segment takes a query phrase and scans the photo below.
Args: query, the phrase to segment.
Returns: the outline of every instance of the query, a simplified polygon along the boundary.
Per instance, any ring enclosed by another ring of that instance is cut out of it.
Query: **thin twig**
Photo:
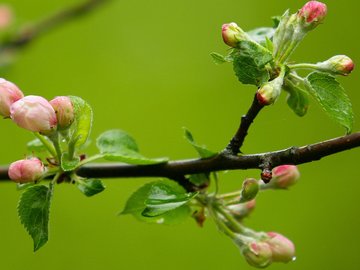
[[[264,106],[259,103],[255,95],[254,99],[251,106],[248,111],[247,114],[242,116],[241,119],[240,125],[236,133],[227,146],[222,153],[227,154],[236,155],[241,152],[240,149],[248,133],[249,128],[258,114]]]
[[[96,8],[101,5],[111,0],[88,0],[81,3],[64,9],[36,23],[31,26],[27,26],[23,28],[17,33],[15,33],[13,37],[8,39],[7,41],[0,45],[0,50],[9,49],[18,49],[23,47],[27,45],[35,39],[45,33],[65,23],[81,16],[88,13]]]
[[[222,153],[214,157],[206,159],[195,159],[172,161],[167,163],[152,165],[131,165],[116,163],[108,163],[86,164],[78,169],[77,174],[83,177],[112,178],[159,177],[164,177],[183,182],[186,175],[201,173],[209,173],[215,171],[247,169],[264,169],[264,163],[271,168],[284,164],[301,164],[319,160],[324,157],[360,146],[360,131],[349,135],[305,146],[301,147],[292,147],[278,151],[249,155],[235,156]],[[7,165],[0,167],[0,180],[8,180]]]

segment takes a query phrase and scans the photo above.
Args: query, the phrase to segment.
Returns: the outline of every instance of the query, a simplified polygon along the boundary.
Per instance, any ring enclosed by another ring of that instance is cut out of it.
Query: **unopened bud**
[[[316,65],[318,70],[319,70],[330,73],[336,75],[341,75],[346,76],[350,74],[354,68],[354,63],[351,58],[345,55],[337,55],[323,62],[317,63]]]
[[[259,190],[259,184],[257,180],[252,178],[248,179],[247,179],[243,182],[240,197],[240,202],[247,202],[254,199],[256,196]]]
[[[323,21],[327,13],[327,6],[323,3],[316,1],[309,1],[298,11],[297,16],[298,16],[300,25],[306,30],[311,30],[313,29]]]
[[[227,208],[231,214],[236,220],[240,221],[244,218],[246,217],[255,209],[256,203],[255,199],[254,199],[244,203],[236,204],[227,206]]]
[[[13,20],[13,13],[11,9],[8,5],[0,5],[0,30],[6,29],[6,28],[10,26]]]
[[[282,235],[275,232],[268,232],[267,235],[270,238],[264,242],[266,242],[269,245],[272,252],[272,260],[275,262],[282,262],[287,263],[294,260],[295,256],[295,247],[294,245],[289,239]]]
[[[241,251],[247,262],[252,266],[259,268],[264,268],[268,266],[272,263],[272,251],[269,245],[265,242],[262,242],[254,241],[246,245],[241,248]]]
[[[287,188],[295,184],[296,184],[300,177],[300,173],[296,165],[281,165],[281,166],[275,167],[272,171],[273,177],[269,184],[272,188],[286,189]]]
[[[224,42],[229,46],[234,48],[237,47],[237,46],[241,40],[250,40],[249,36],[235,23],[233,22],[231,23],[222,25],[222,37]]]
[[[20,99],[24,97],[24,96],[21,90],[14,84],[4,79],[0,78],[0,115],[4,117],[9,117],[10,115],[10,106],[15,102]]]
[[[274,103],[280,95],[283,83],[283,74],[280,74],[280,76],[271,81],[267,82],[260,87],[257,92],[256,96],[259,103],[260,104],[264,106],[266,105],[270,105]]]
[[[69,127],[72,123],[74,120],[74,108],[72,102],[70,98],[66,96],[60,96],[55,98],[49,102],[52,106],[55,111],[57,118],[57,122],[59,130],[60,129],[65,129]]]
[[[44,174],[45,170],[45,168],[42,162],[37,158],[32,158],[30,159],[19,160],[17,161],[12,163],[9,168],[8,172],[9,178],[15,182],[19,183],[23,183],[32,182],[37,180]]]
[[[52,106],[47,100],[42,97],[38,96],[27,96],[12,104],[10,108],[11,118],[17,125],[25,129],[35,132],[39,132],[45,135],[49,134],[55,130],[57,124],[57,120],[55,112]]]

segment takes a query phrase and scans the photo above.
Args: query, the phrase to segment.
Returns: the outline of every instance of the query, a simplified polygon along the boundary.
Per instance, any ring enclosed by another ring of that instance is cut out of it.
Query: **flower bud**
[[[232,216],[237,220],[240,221],[244,218],[246,217],[255,209],[256,203],[255,199],[254,199],[244,203],[236,204],[227,206],[227,208]]]
[[[265,241],[270,247],[270,248],[272,252],[272,260],[275,262],[282,262],[287,263],[294,260],[295,256],[295,247],[293,243],[288,239],[284,236],[275,232],[268,232],[267,235],[269,239]]]
[[[286,189],[287,188],[295,184],[296,184],[300,177],[300,173],[296,165],[281,165],[281,166],[275,167],[272,171],[273,177],[269,184],[272,188]]]
[[[4,79],[0,78],[0,115],[5,117],[9,117],[10,115],[10,106],[15,102],[20,99],[24,97],[24,96],[21,90],[14,84]]]
[[[323,62],[317,63],[316,65],[318,70],[319,70],[330,73],[336,75],[341,75],[346,76],[350,74],[354,68],[354,63],[351,58],[345,55],[337,55]]]
[[[297,15],[299,19],[299,22],[302,27],[307,30],[311,30],[313,29],[323,21],[327,13],[327,6],[323,3],[316,1],[309,1],[298,11]]]
[[[52,106],[47,100],[42,97],[38,96],[27,96],[12,104],[10,108],[10,116],[13,121],[19,126],[25,129],[35,132],[39,132],[46,135],[50,134],[51,132],[55,130],[57,124],[57,120],[55,112]]]
[[[257,92],[256,96],[259,103],[260,104],[264,106],[266,105],[270,105],[274,103],[280,95],[283,83],[283,74],[280,75],[280,76],[271,81],[267,82],[260,87]]]
[[[247,262],[252,266],[259,268],[264,268],[268,266],[272,263],[272,251],[269,245],[265,242],[260,242],[254,241],[242,247],[241,251]]]
[[[74,120],[74,110],[72,102],[70,98],[66,96],[60,96],[55,98],[49,102],[52,106],[55,111],[57,118],[57,122],[59,130],[60,129],[65,129],[69,127],[72,123]]]
[[[23,183],[32,182],[37,180],[44,174],[45,170],[45,168],[42,162],[37,158],[30,158],[32,159],[19,160],[11,164],[8,171],[9,178],[15,182],[19,183]]]
[[[257,180],[252,178],[248,179],[246,179],[243,183],[240,196],[240,202],[247,202],[254,199],[256,196],[259,190],[259,185]]]
[[[241,40],[250,40],[249,36],[235,23],[233,22],[231,23],[222,25],[222,37],[224,42],[229,46],[235,48]]]

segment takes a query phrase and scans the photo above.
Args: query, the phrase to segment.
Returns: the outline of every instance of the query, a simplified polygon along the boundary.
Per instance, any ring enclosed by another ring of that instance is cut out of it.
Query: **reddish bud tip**
[[[336,55],[325,61],[316,64],[319,70],[330,73],[336,75],[341,75],[346,76],[350,74],[353,70],[355,66],[353,60],[349,57],[345,55]]]
[[[11,8],[7,5],[0,5],[0,30],[5,29],[10,26],[13,20],[13,13]]]
[[[287,263],[293,261],[295,257],[295,247],[294,245],[289,239],[282,235],[278,233],[274,232],[268,232],[267,234],[269,238],[269,239],[265,241],[270,247],[270,248],[272,252],[272,260],[275,262],[282,262]]]
[[[42,176],[45,171],[45,168],[42,162],[37,158],[30,158],[32,159],[19,160],[11,164],[8,171],[9,178],[15,182],[19,183],[23,183],[32,182],[37,180]]]
[[[24,97],[24,96],[21,90],[14,84],[4,79],[0,78],[0,115],[4,117],[9,117],[10,115],[10,108],[13,103],[20,99]]]
[[[27,96],[12,104],[10,108],[10,116],[13,121],[19,126],[25,129],[35,132],[39,132],[43,134],[48,134],[55,130],[57,124],[57,120],[55,112],[52,106],[47,100],[42,97],[38,96]]]
[[[281,165],[281,166],[275,167],[272,171],[273,178],[272,179],[270,183],[274,188],[282,188],[284,189],[289,187],[293,185],[297,182],[300,177],[300,173],[296,165]]]
[[[223,24],[222,27],[222,36],[224,43],[233,48],[237,47],[240,41],[243,40],[248,40],[249,38],[248,36],[236,23],[232,22],[233,23]]]
[[[316,1],[309,1],[298,11],[298,15],[300,19],[304,21],[304,26],[307,27],[314,28],[323,21],[327,13],[327,6],[323,3]]]

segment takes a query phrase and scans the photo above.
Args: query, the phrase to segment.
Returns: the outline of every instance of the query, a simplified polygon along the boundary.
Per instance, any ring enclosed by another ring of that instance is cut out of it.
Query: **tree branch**
[[[247,113],[247,114],[242,116],[241,119],[240,125],[236,133],[232,139],[231,138],[230,142],[224,150],[223,153],[226,154],[236,155],[241,152],[240,149],[248,133],[248,130],[250,126],[251,125],[258,114],[264,106],[259,103],[255,94],[252,104]]]
[[[222,153],[211,158],[205,159],[195,159],[172,161],[164,164],[148,165],[131,165],[115,163],[106,163],[90,164],[82,166],[77,172],[78,175],[85,177],[112,178],[137,177],[164,177],[173,179],[177,181],[183,182],[185,175],[201,173],[208,173],[214,171],[248,169],[270,169],[277,166],[285,164],[293,164],[297,165],[318,160],[324,157],[360,146],[360,132],[349,135],[301,147],[292,147],[279,151],[247,155],[238,156]],[[0,180],[8,180],[7,165],[0,167]]]
[[[27,26],[23,28],[12,37],[0,45],[0,50],[9,49],[18,49],[26,46],[32,41],[38,37],[69,21],[88,13],[96,8],[101,5],[111,0],[88,0],[84,2],[64,9],[46,18],[31,26]]]

